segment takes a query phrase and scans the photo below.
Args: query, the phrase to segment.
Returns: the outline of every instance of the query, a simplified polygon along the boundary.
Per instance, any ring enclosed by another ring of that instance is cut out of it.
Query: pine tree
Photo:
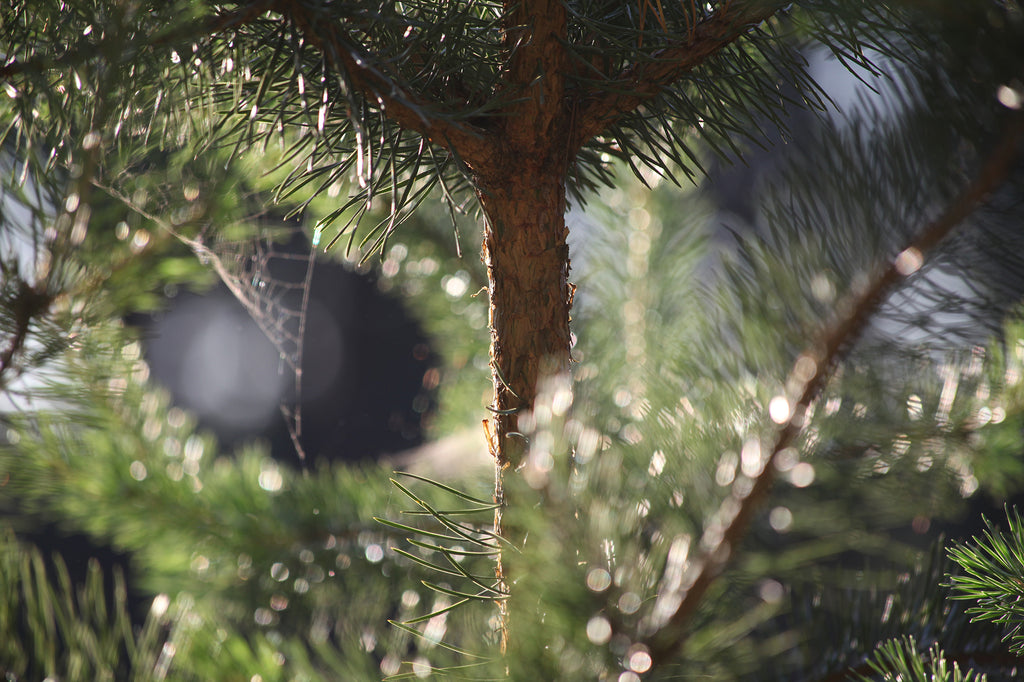
[[[4,629],[33,633],[12,643],[3,663],[16,675],[199,677],[369,677],[410,654],[416,676],[453,654],[476,674],[549,679],[638,679],[640,675],[830,680],[883,644],[870,665],[947,675],[943,657],[1011,676],[1016,658],[984,659],[998,642],[937,596],[944,565],[938,559],[877,589],[829,589],[800,575],[843,529],[859,529],[841,549],[896,551],[877,535],[892,518],[927,518],[980,483],[1010,491],[1020,412],[1016,331],[1002,323],[1020,297],[1018,255],[1022,15],[1017,3],[722,2],[530,2],[17,3],[0,11],[4,51],[4,223],[0,379],[16,401],[2,461],[20,511],[60,520],[144,553],[152,587],[164,592],[150,618],[170,623],[162,641],[150,625],[94,642],[107,606],[94,576],[77,599],[67,578],[48,588],[38,560],[10,559],[6,595],[32,595],[31,609],[4,611]],[[409,221],[409,250],[438,247],[422,202],[439,194],[451,209],[456,245],[466,205],[479,209],[483,271],[473,274],[487,289],[491,384],[486,436],[497,471],[494,497],[407,477],[396,488],[436,530],[394,554],[384,548],[423,525],[365,526],[388,495],[378,473],[341,469],[294,476],[253,451],[210,466],[212,444],[193,433],[188,417],[147,386],[138,348],[113,320],[156,303],[149,291],[200,276],[182,243],[215,265],[256,315],[268,316],[218,254],[223,245],[258,230],[270,194],[295,214],[314,213],[313,243],[391,259]],[[583,203],[628,168],[644,183],[704,175],[710,157],[742,160],[796,109],[826,110],[828,97],[806,68],[809,46],[829,51],[866,81],[887,84],[887,107],[853,109],[847,124],[826,123],[779,176],[750,191],[759,230],[722,254],[719,267],[696,263],[699,207],[691,195],[664,214],[632,197],[627,228],[611,229],[579,293],[579,344],[571,346],[567,200]],[[471,603],[498,604],[497,652],[478,650],[487,619]],[[409,615],[422,599],[408,569],[436,571],[427,615]],[[601,303],[622,311],[623,343],[602,338]],[[779,476],[820,499],[777,494],[766,518],[761,505]],[[405,620],[384,645],[364,618]],[[964,345],[986,343],[985,324],[1003,335],[987,354]],[[782,547],[773,535],[814,514]],[[203,544],[188,555],[146,542]],[[349,624],[315,600],[361,614]],[[495,515],[491,529],[459,514]],[[845,517],[859,504],[871,512],[860,522]],[[3,558],[27,556],[12,539]],[[243,627],[251,603],[258,628]]]

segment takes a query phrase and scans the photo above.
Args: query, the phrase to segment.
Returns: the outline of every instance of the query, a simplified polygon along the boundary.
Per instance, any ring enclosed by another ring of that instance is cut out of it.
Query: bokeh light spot
[[[374,544],[367,545],[365,552],[366,559],[372,563],[378,563],[383,560],[384,552],[382,547],[378,544]]]
[[[792,408],[790,402],[785,396],[777,395],[770,400],[769,407],[769,415],[772,421],[778,424],[784,424],[790,417],[792,413]]]
[[[603,568],[592,568],[587,574],[586,579],[586,583],[589,589],[595,592],[601,592],[607,589],[611,584],[611,576],[609,572]]]
[[[588,622],[586,628],[587,637],[593,643],[597,645],[604,645],[611,639],[612,629],[608,620],[602,616],[594,616]]]
[[[809,486],[814,481],[815,475],[815,471],[813,466],[806,462],[800,462],[794,466],[790,473],[790,481],[795,487],[802,488]]]

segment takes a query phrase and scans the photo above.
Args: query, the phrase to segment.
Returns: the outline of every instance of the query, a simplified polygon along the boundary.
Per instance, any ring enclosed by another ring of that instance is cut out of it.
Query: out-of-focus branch
[[[1024,134],[1024,114],[1016,113],[974,181],[941,216],[921,229],[917,237],[871,279],[866,287],[855,292],[839,307],[837,322],[821,336],[821,341],[805,350],[798,358],[787,383],[795,397],[791,402],[790,416],[780,425],[773,446],[746,495],[734,490],[716,516],[725,528],[700,558],[687,565],[670,567],[683,573],[670,592],[659,595],[660,612],[656,604],[654,615],[646,623],[646,643],[655,662],[663,662],[681,649],[687,634],[687,626],[709,588],[723,571],[744,537],[761,502],[766,498],[775,478],[775,461],[779,453],[793,444],[805,425],[806,414],[837,364],[865,329],[893,286],[921,268],[926,254],[943,240],[989,197],[1008,176],[1021,154],[1021,139]]]
[[[43,288],[34,286],[23,280],[18,281],[18,290],[12,303],[14,323],[14,329],[7,344],[0,353],[0,388],[5,386],[9,375],[17,357],[24,349],[32,323],[37,318],[48,311],[53,299]]]

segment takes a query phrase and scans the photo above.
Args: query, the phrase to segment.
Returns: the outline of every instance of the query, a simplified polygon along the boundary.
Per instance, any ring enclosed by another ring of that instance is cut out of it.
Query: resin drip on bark
[[[543,375],[568,370],[570,347],[569,316],[570,298],[568,281],[569,257],[566,240],[564,171],[544,172],[535,167],[527,167],[505,186],[483,186],[480,197],[488,219],[484,234],[483,255],[489,278],[490,357],[495,392],[491,408],[491,447],[499,468],[518,467],[526,450],[525,438],[518,431],[518,413],[532,408],[539,380]]]

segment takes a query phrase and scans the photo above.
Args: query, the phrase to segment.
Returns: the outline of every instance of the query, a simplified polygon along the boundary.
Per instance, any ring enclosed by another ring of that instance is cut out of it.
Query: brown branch
[[[378,105],[387,117],[403,128],[419,133],[429,141],[456,152],[471,167],[487,163],[492,155],[492,144],[487,131],[469,124],[446,120],[430,111],[437,103],[426,100],[421,93],[411,92],[379,69],[374,68],[372,56],[360,52],[338,27],[324,18],[311,13],[300,0],[278,0],[272,4],[275,10],[292,20],[305,39],[319,50],[332,65],[343,72],[352,86],[359,90],[364,97]]]
[[[13,367],[16,357],[23,351],[33,321],[48,311],[54,297],[45,290],[44,286],[34,286],[23,280],[18,280],[18,291],[12,303],[15,327],[7,345],[0,354],[0,388],[5,385],[4,375]]]
[[[696,24],[691,33],[680,44],[665,48],[654,54],[651,61],[637,62],[625,68],[621,73],[596,87],[594,92],[581,97],[571,149],[578,150],[590,139],[601,134],[623,117],[663,91],[673,83],[700,66],[709,58],[750,31],[753,27],[768,19],[779,10],[775,3],[734,1],[725,3],[713,14]]]
[[[679,650],[686,638],[686,627],[710,587],[724,569],[745,535],[760,504],[767,496],[775,477],[775,459],[781,451],[791,446],[804,427],[807,412],[835,367],[863,331],[883,301],[885,294],[896,284],[920,268],[925,254],[941,242],[1003,182],[1020,156],[1021,137],[1024,132],[1024,116],[1015,115],[976,178],[943,215],[923,228],[915,239],[873,278],[865,289],[854,292],[845,306],[840,306],[840,318],[818,343],[800,355],[787,382],[797,396],[788,419],[779,427],[774,445],[749,493],[741,495],[734,490],[718,513],[726,525],[719,540],[694,564],[688,575],[667,599],[678,598],[678,606],[658,622],[649,622],[647,635],[652,659],[660,663]]]

